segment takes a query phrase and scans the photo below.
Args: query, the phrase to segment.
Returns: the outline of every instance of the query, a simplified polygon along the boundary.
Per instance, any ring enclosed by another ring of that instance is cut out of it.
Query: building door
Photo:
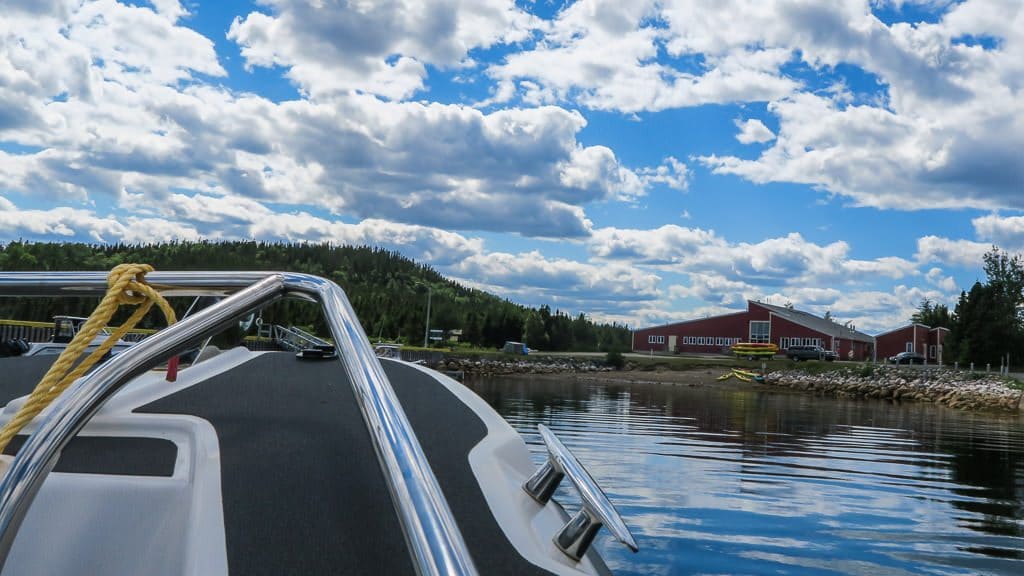
[[[669,335],[668,340],[668,350],[675,353],[677,344],[677,335]]]

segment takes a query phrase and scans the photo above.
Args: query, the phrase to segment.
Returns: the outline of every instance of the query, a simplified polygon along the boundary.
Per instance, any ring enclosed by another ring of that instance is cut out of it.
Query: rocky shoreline
[[[444,372],[460,372],[466,374],[485,376],[569,373],[582,373],[607,372],[615,370],[598,359],[583,359],[567,357],[549,357],[527,361],[521,360],[470,359],[454,357],[446,357],[440,361],[429,365],[433,369]]]
[[[1024,412],[1024,390],[1009,386],[1008,379],[992,374],[971,373],[944,368],[913,369],[893,366],[871,364],[812,374],[801,370],[784,370],[769,372],[763,383],[752,385],[839,397],[878,399],[897,402],[933,402],[957,409]],[[624,370],[616,370],[601,359],[585,359],[565,357],[550,357],[527,360],[499,359],[474,359],[447,357],[429,365],[434,369],[454,375],[497,376],[555,374],[570,374],[589,375],[592,379],[638,382],[653,382],[695,385],[721,385],[715,378],[728,369],[710,370],[705,368],[686,371],[655,371],[641,369],[629,361]]]
[[[839,397],[870,398],[897,401],[915,401],[939,403],[952,408],[971,410],[995,410],[1013,412],[1024,410],[1024,390],[1008,386],[1007,379],[997,375],[972,373],[942,368],[915,370],[882,365],[867,365],[858,369],[853,368],[818,374],[814,374],[793,370],[772,372],[767,375],[765,385],[781,387]]]

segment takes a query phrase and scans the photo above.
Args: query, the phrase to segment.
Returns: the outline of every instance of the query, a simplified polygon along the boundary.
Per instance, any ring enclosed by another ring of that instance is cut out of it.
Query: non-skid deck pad
[[[338,363],[297,361],[293,353],[264,354],[235,368],[135,410],[140,412],[194,415],[209,421],[217,433],[221,459],[221,480],[228,564],[231,574],[410,574],[412,568],[402,534],[365,428]]]
[[[66,446],[52,471],[57,472],[121,475],[170,477],[173,475],[177,452],[177,447],[171,440],[137,437],[97,436],[77,436]],[[2,453],[12,455],[18,452],[28,436],[15,436]]]
[[[139,408],[135,412],[195,415],[208,421],[216,428],[221,455],[221,474],[229,568],[233,574],[413,574],[413,569],[397,518],[348,380],[338,361],[299,361],[290,353],[265,354],[206,381]],[[549,574],[520,556],[503,535],[470,468],[467,454],[487,433],[483,422],[438,381],[412,367],[389,361],[382,363],[439,481],[481,574]],[[144,438],[79,437],[71,442],[54,470],[116,474],[171,475],[177,450],[170,441]],[[0,401],[6,402],[30,392],[56,357],[0,358]],[[9,450],[19,448],[22,441],[16,438]]]
[[[550,574],[524,559],[509,543],[486,503],[485,497],[470,467],[467,453],[486,436],[486,424],[451,392],[436,380],[413,367],[390,361],[383,361],[383,365],[447,499],[480,573],[494,575]]]
[[[59,472],[144,476],[172,476],[177,455],[177,446],[167,439],[135,437],[103,436],[77,436],[65,447],[53,470]],[[58,357],[53,355],[0,358],[0,407],[14,399],[29,394]],[[13,438],[4,450],[4,454],[16,454],[28,436],[20,435]]]
[[[197,385],[142,407],[137,412],[191,414],[207,420],[216,428],[222,460],[221,475],[229,571],[234,574],[413,574],[413,569],[389,494],[349,383],[338,361],[302,361],[287,353],[265,354]],[[410,367],[385,361],[385,368],[440,482],[481,574],[548,574],[520,556],[501,532],[470,470],[467,453],[487,432],[482,420],[435,379]]]

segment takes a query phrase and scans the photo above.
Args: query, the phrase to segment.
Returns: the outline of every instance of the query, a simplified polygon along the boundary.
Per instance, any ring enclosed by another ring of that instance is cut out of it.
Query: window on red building
[[[755,343],[768,343],[770,340],[770,321],[750,321],[750,342]]]

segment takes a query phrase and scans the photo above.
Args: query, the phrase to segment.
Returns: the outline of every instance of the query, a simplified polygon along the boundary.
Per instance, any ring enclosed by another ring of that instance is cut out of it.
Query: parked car
[[[888,362],[896,364],[922,364],[926,361],[923,355],[913,352],[902,352],[888,358]]]
[[[813,359],[829,361],[835,361],[837,358],[837,353],[830,350],[826,350],[820,346],[806,345],[797,345],[787,348],[786,353],[787,357],[794,361],[808,360]]]

